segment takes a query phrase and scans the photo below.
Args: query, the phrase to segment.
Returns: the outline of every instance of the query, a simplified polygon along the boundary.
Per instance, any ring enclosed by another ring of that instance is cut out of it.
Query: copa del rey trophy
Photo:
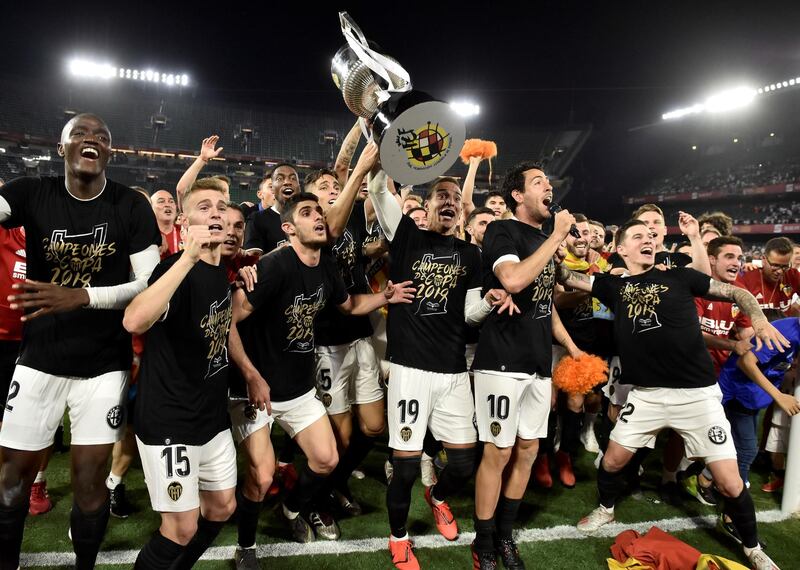
[[[367,40],[357,25],[346,12],[340,12],[339,16],[343,35],[347,42],[334,56],[331,70],[334,83],[341,92],[349,109],[362,119],[362,127],[378,144],[382,167],[392,179],[404,185],[423,184],[443,175],[457,159],[465,139],[465,127],[463,119],[447,104],[419,91],[412,90],[409,75],[397,61],[379,52],[377,46]],[[366,124],[371,124],[371,134],[366,131]]]

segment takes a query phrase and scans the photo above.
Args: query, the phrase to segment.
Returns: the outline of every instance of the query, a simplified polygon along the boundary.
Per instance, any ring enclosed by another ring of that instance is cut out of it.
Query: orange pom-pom
[[[497,154],[497,146],[495,142],[478,139],[468,139],[465,142],[460,153],[460,157],[465,164],[469,164],[469,157],[478,157],[482,159],[494,158]]]
[[[577,359],[567,355],[555,367],[552,377],[553,383],[557,388],[570,394],[587,394],[597,385],[607,381],[609,368],[605,360],[597,356],[589,354],[585,354]]]

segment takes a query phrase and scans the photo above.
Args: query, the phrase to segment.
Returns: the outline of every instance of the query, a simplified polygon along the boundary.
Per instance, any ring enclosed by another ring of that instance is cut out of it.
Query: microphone
[[[551,205],[547,208],[552,216],[555,217],[556,214],[562,210],[562,208],[559,204],[555,203],[551,203]],[[575,224],[572,224],[568,233],[574,237],[574,238],[579,239],[581,238],[581,235]]]

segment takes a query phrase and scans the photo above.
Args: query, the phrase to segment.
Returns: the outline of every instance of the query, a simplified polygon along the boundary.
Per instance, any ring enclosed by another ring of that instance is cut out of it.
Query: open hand
[[[12,290],[20,292],[7,296],[12,310],[35,308],[38,310],[20,317],[23,322],[51,313],[62,313],[78,309],[88,304],[90,300],[88,293],[85,289],[64,287],[50,283],[31,280],[26,280],[25,282],[12,284]]]

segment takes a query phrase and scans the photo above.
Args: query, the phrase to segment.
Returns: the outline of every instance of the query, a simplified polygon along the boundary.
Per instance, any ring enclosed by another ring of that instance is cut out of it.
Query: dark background
[[[774,94],[743,114],[685,121],[676,126],[660,124],[661,112],[701,101],[712,91],[745,83],[754,87],[800,74],[800,2],[532,2],[520,7],[512,3],[390,2],[346,2],[323,8],[311,3],[190,2],[62,3],[15,2],[2,8],[0,75],[20,80],[66,82],[65,63],[75,55],[107,60],[117,66],[188,73],[192,81],[191,96],[210,101],[338,112],[347,111],[330,78],[330,58],[343,43],[336,12],[347,9],[365,33],[409,70],[414,86],[445,100],[468,99],[481,105],[481,115],[469,122],[484,133],[507,128],[560,128],[591,124],[593,135],[568,172],[576,181],[571,199],[583,208],[587,200],[619,205],[618,195],[635,193],[646,181],[671,169],[692,144],[754,128],[794,128],[799,88]]]

